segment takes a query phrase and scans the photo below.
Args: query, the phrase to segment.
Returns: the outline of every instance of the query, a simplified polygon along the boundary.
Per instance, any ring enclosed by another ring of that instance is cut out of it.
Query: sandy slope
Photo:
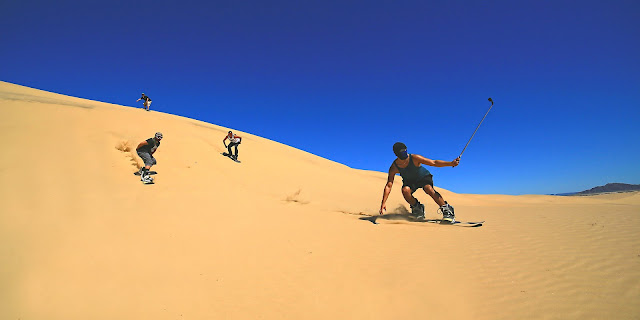
[[[464,228],[409,222],[391,213],[373,223],[359,219],[376,213],[387,174],[357,170],[263,138],[240,132],[244,139],[240,149],[241,165],[220,155],[226,128],[176,116],[70,97],[0,82],[0,253],[0,319],[500,319],[640,319],[640,193],[580,197],[471,195],[439,190],[455,207],[459,220],[487,220],[482,228]],[[133,174],[140,161],[131,149],[160,130],[165,138],[156,155],[158,173],[155,185],[142,185]],[[400,214],[405,208],[396,183],[388,206]],[[422,193],[417,194],[434,219],[436,206]]]

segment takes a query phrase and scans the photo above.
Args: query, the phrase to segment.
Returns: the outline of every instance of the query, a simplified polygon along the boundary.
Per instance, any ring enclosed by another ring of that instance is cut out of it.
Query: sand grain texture
[[[487,220],[481,228],[460,228],[408,222],[393,215],[407,209],[399,192],[399,177],[387,206],[393,213],[377,219],[377,225],[359,218],[375,215],[386,179],[386,173],[357,170],[269,140],[233,129],[243,136],[239,164],[220,155],[224,150],[221,142],[228,128],[167,114],[75,98],[0,82],[0,137],[3,149],[0,159],[0,319],[604,319],[639,319],[640,311],[640,193],[631,193],[584,197],[469,195],[438,189],[455,208],[459,220]],[[156,185],[144,185],[133,175],[141,161],[135,154],[135,145],[160,130],[165,137],[157,153]],[[435,205],[422,193],[416,195],[435,219]]]

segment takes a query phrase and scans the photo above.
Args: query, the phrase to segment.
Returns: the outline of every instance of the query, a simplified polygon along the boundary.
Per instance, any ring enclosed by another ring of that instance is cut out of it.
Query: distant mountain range
[[[584,191],[572,193],[555,194],[553,195],[568,196],[572,196],[589,195],[605,193],[624,192],[636,191],[640,191],[640,184],[611,183],[609,183],[603,186],[598,186]]]

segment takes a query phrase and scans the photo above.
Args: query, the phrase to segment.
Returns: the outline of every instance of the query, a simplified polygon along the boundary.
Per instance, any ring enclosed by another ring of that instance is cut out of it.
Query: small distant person
[[[412,215],[419,219],[424,219],[424,205],[419,202],[412,194],[421,187],[439,206],[439,210],[443,215],[443,221],[451,223],[455,222],[454,208],[446,202],[440,194],[434,190],[432,175],[422,164],[437,167],[455,166],[459,165],[460,157],[450,162],[441,160],[432,160],[416,154],[408,154],[406,145],[400,142],[393,144],[393,151],[397,157],[393,162],[389,169],[388,180],[384,189],[382,201],[379,213],[382,214],[386,207],[386,203],[394,182],[395,175],[399,173],[403,179],[402,193],[406,201],[410,204],[412,211]]]
[[[144,94],[146,93],[142,93],[142,94],[141,98],[139,98],[136,102],[140,101],[141,100],[143,101],[143,104],[146,111],[149,111],[149,108],[152,101],[149,97]]]
[[[238,136],[230,131],[229,131],[227,136],[223,139],[223,143],[228,150],[228,156],[237,162],[238,158],[238,145],[241,144],[242,137]],[[232,147],[235,147],[235,156],[232,152]],[[228,146],[225,142],[228,138],[230,142]]]
[[[137,146],[136,151],[138,155],[144,162],[144,166],[140,170],[141,181],[145,182],[149,182],[152,180],[149,174],[149,171],[152,166],[157,164],[157,162],[153,155],[157,150],[164,135],[160,132],[156,132],[154,137],[143,141]]]

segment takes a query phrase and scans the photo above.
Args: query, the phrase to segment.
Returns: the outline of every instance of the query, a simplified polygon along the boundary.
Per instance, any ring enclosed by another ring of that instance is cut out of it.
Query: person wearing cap
[[[228,156],[236,161],[237,161],[238,157],[238,145],[242,143],[241,142],[242,138],[231,132],[233,131],[229,131],[227,136],[223,139],[223,143],[228,150]],[[235,146],[235,155],[232,153],[231,148]],[[225,142],[228,138],[230,142],[228,146]]]
[[[142,93],[141,99],[140,97],[136,102],[143,100],[143,104],[146,111],[149,111],[149,108],[152,101],[149,97],[144,94],[146,93]]]
[[[394,160],[389,169],[388,180],[385,186],[381,205],[379,213],[382,214],[386,209],[386,202],[393,186],[395,175],[399,173],[403,179],[402,193],[405,200],[410,204],[413,216],[419,219],[424,219],[424,205],[419,202],[413,195],[416,190],[422,188],[439,206],[439,210],[443,215],[443,221],[450,223],[455,222],[454,208],[446,202],[438,192],[434,190],[432,175],[422,164],[437,167],[444,167],[449,166],[454,167],[459,164],[460,157],[452,161],[432,160],[416,154],[408,154],[406,145],[402,142],[398,142],[393,145],[393,150],[397,158]]]
[[[141,142],[137,147],[136,151],[138,155],[144,162],[144,166],[140,168],[141,181],[148,182],[152,180],[148,173],[151,167],[152,166],[157,164],[157,162],[153,155],[157,150],[163,137],[162,133],[158,132],[153,137]]]

